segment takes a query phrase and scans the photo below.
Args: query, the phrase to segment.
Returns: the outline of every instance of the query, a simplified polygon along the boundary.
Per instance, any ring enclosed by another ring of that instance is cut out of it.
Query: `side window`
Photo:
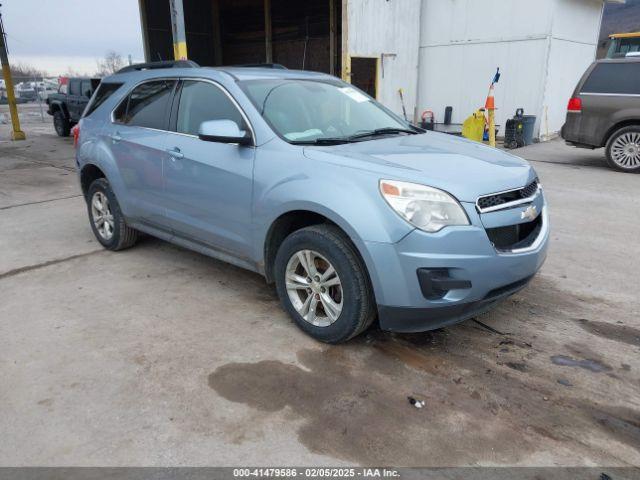
[[[118,107],[114,112],[114,120],[125,125],[161,129],[165,128],[168,111],[168,106],[172,91],[176,81],[172,80],[159,80],[146,82],[138,85]]]
[[[196,81],[184,81],[181,92],[177,116],[176,131],[182,133],[197,135],[201,122],[212,120],[234,120],[240,128],[246,128],[243,117],[238,109],[222,89],[208,82]]]
[[[640,62],[624,61],[626,62],[608,63],[600,63],[595,67],[581,89],[582,93],[601,93],[624,94],[640,94]]]
[[[69,80],[69,85],[68,92],[69,90],[69,95],[80,95],[80,80]]]
[[[91,81],[87,79],[88,80],[82,80],[81,85],[81,93],[83,97],[90,98],[92,94],[92,92]]]
[[[84,114],[85,117],[89,115],[104,103],[115,92],[124,84],[121,83],[101,83],[98,88],[92,102],[88,106]]]

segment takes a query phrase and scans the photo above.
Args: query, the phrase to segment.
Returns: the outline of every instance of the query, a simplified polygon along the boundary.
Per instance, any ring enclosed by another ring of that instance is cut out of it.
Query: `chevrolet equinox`
[[[75,131],[76,160],[92,231],[106,249],[120,250],[134,245],[140,231],[261,274],[275,286],[284,308],[303,331],[322,342],[343,342],[366,330],[376,318],[384,331],[415,332],[438,328],[474,317],[525,286],[541,266],[546,256],[549,228],[546,203],[535,171],[525,160],[487,146],[448,135],[419,130],[347,82],[325,74],[261,67],[202,68],[188,61],[132,65],[102,80]]]

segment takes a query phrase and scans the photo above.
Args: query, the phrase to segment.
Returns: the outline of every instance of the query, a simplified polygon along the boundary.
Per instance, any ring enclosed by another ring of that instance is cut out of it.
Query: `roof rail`
[[[189,60],[179,60],[173,61],[170,60],[166,61],[159,61],[142,63],[130,65],[123,67],[115,73],[124,73],[133,71],[137,71],[151,69],[181,68],[198,68],[199,66],[196,62]]]
[[[235,67],[252,68],[261,68],[282,69],[287,69],[286,67],[280,64],[276,63],[263,63],[261,64],[257,63],[255,64],[248,64],[234,65]]]

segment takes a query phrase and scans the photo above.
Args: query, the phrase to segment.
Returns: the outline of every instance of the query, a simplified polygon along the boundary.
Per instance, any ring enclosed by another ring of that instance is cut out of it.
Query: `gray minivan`
[[[569,144],[577,147],[594,149],[605,147],[607,163],[614,169],[625,172],[640,173],[640,57],[629,57],[617,59],[605,59],[594,62],[587,70],[579,82],[568,104],[566,121],[561,131],[561,136]]]

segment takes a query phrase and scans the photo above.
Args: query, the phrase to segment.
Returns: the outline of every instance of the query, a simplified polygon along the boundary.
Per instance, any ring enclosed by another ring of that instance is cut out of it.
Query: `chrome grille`
[[[507,208],[511,204],[517,205],[518,204],[523,203],[522,200],[532,197],[537,191],[540,186],[537,178],[523,188],[482,196],[478,198],[476,204],[480,212],[484,212],[492,210],[496,210],[502,208]]]

